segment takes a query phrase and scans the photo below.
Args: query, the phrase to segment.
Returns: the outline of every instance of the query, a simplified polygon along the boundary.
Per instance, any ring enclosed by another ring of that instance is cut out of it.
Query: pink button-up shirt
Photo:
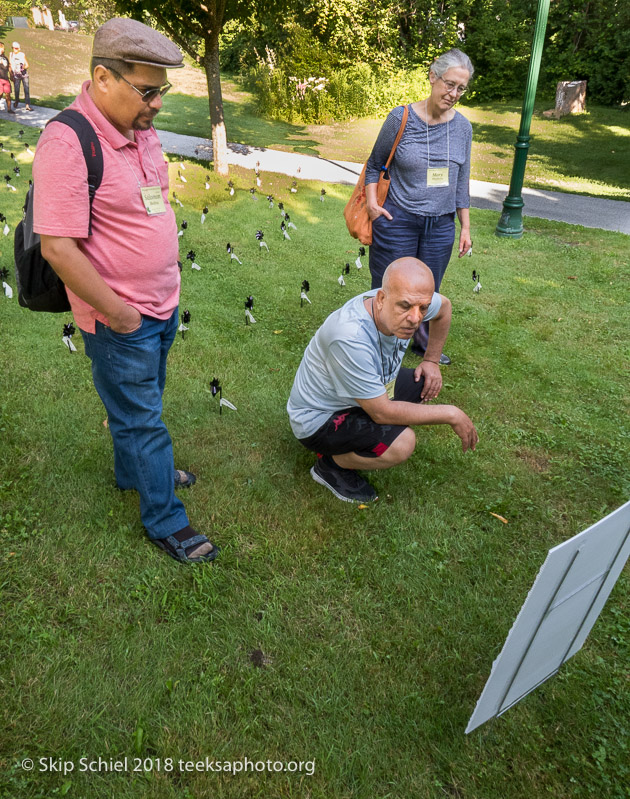
[[[155,130],[135,131],[135,142],[128,141],[100,112],[87,92],[90,82],[86,80],[80,94],[70,107],[85,115],[95,129],[102,147],[104,164],[103,178],[94,198],[92,217],[92,235],[88,237],[89,221],[89,206],[86,163],[77,136],[67,125],[53,123],[47,127],[39,140],[33,166],[34,192],[34,231],[41,234],[76,239],[79,248],[114,292],[142,314],[161,319],[169,318],[178,303],[180,283],[177,225],[174,213],[168,202],[168,168]],[[77,326],[88,332],[94,332],[96,319],[109,324],[104,316],[68,290],[68,295]],[[148,216],[139,187],[160,184],[165,207],[164,214]]]

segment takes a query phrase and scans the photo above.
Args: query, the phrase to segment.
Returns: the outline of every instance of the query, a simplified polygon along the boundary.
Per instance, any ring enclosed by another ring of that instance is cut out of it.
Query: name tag
[[[159,186],[149,186],[145,187],[141,187],[141,193],[144,205],[148,215],[155,215],[165,213],[165,207],[161,187]]]
[[[427,187],[444,187],[449,185],[449,170],[447,166],[442,168],[427,168]]]
[[[388,382],[385,386],[388,397],[392,401],[394,397],[394,392],[396,379],[395,377],[394,379]]]

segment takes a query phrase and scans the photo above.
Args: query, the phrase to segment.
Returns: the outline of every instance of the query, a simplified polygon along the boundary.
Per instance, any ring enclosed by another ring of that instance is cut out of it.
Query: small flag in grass
[[[475,293],[479,293],[482,287],[480,280],[480,273],[477,273],[476,270],[473,270],[472,275],[472,279],[475,284],[473,291]]]
[[[286,217],[286,213],[284,209],[284,205],[281,201],[278,205],[281,215],[283,218]]]
[[[350,265],[347,261],[343,269],[342,274],[344,274],[348,275],[350,272]]]
[[[286,240],[291,240],[289,235],[286,229],[286,226],[284,221],[282,221],[280,227],[281,231],[283,235]]]
[[[34,155],[34,153],[30,148],[29,142],[24,144],[26,152],[31,155]]]
[[[256,193],[257,189],[254,187],[251,187],[249,191],[252,199],[257,201],[259,199],[256,197]]]
[[[361,269],[362,267],[361,256],[365,256],[366,252],[365,247],[361,246],[359,249],[359,254],[355,262],[357,269]]]
[[[177,196],[174,190],[172,194],[174,201],[175,199],[176,204],[183,208],[183,205]]]
[[[187,179],[182,175],[181,174],[181,173],[178,169],[178,176],[180,180],[184,183],[187,183]]]
[[[202,210],[201,217],[201,224],[204,224],[208,213],[208,208],[209,207],[205,206]]]
[[[191,315],[190,311],[187,309],[183,311],[180,324],[178,328],[182,335],[182,340],[184,340],[184,336],[185,332],[189,330],[188,324],[190,323]]]
[[[246,298],[244,305],[245,309],[245,317],[246,324],[255,324],[256,321],[251,312],[253,308],[254,303],[254,299],[252,295],[251,295]]]
[[[222,395],[222,387],[219,382],[218,378],[213,378],[210,384],[211,388],[211,392],[213,397],[219,396],[219,413],[222,414],[222,407],[225,406],[233,410],[237,410],[235,406],[229,401],[224,399]]]
[[[266,198],[269,204],[269,208],[272,209],[274,206],[274,198],[272,194],[268,194]]]
[[[228,242],[226,246],[227,253],[230,255],[230,259],[232,260],[236,260],[238,263],[242,265],[242,263],[238,257],[236,256],[230,243]]]
[[[291,193],[297,193],[297,182],[298,181],[294,180],[292,182],[291,190],[290,188]]]
[[[181,228],[179,232],[178,233],[178,237],[182,237],[184,233],[188,226],[188,224],[187,220],[182,220],[180,227]]]
[[[320,194],[320,202],[324,202],[325,197],[326,193],[326,190],[322,188]]]
[[[195,251],[190,249],[186,256],[187,260],[191,261],[191,268],[200,272],[201,268],[195,261],[196,255]]]
[[[227,188],[229,191],[230,196],[234,196],[234,185],[233,181],[229,180],[227,184]],[[209,188],[208,184],[206,184],[206,188]]]
[[[186,171],[186,168],[183,162],[181,160],[179,163],[182,170]]]
[[[9,275],[8,269],[2,268],[0,271],[0,279],[2,282],[2,286],[5,295],[8,299],[12,299],[13,295],[13,291],[11,286],[7,282]]]
[[[310,291],[310,284],[308,280],[304,280],[301,285],[301,292],[300,296],[301,302],[301,308],[305,300],[310,304],[312,304],[308,296],[308,292]]]
[[[210,176],[208,175],[206,175],[205,182],[205,189],[208,190],[209,190],[210,186],[209,180],[210,182]]]
[[[290,220],[290,215],[286,213],[285,217],[285,221],[288,228],[293,228],[291,229],[297,230],[297,228],[295,224]]]
[[[63,325],[63,331],[62,340],[64,344],[68,348],[70,353],[77,351],[72,341],[72,337],[76,331],[76,329],[72,322]]]
[[[340,286],[345,286],[346,284],[342,273],[338,278],[338,282]]]
[[[8,174],[4,176],[4,177],[7,187],[8,188],[13,191],[16,191],[16,189],[11,183],[11,178]]]
[[[257,230],[256,234],[255,235],[259,243],[259,247],[262,248],[260,249],[265,248],[268,252],[269,250],[267,243],[264,240],[264,235],[262,230]]]

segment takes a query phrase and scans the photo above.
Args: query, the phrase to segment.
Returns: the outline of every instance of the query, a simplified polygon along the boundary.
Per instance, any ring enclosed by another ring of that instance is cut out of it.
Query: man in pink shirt
[[[91,232],[86,160],[76,133],[64,124],[49,124],[39,140],[34,165],[34,230],[41,235],[42,252],[66,286],[73,314],[84,339],[86,353],[91,359],[94,384],[106,408],[113,441],[115,475],[118,488],[139,491],[141,517],[150,539],[175,559],[184,562],[211,561],[219,549],[190,526],[183,504],[175,496],[174,487],[196,482],[193,474],[174,469],[171,439],[161,417],[167,355],[177,330],[180,277],[176,220],[168,201],[168,170],[153,123],[168,87],[165,69],[183,67],[181,51],[163,35],[133,19],[112,19],[99,28],[94,37],[91,67],[92,81],[86,81],[71,108],[84,115],[95,130],[103,152],[103,176],[92,205]]]

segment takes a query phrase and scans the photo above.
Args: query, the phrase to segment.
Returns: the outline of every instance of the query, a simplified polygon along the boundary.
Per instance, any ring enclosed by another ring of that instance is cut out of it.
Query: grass
[[[536,107],[531,127],[531,146],[525,178],[526,186],[630,201],[630,121],[627,109],[605,108],[588,104],[588,113],[555,120],[542,117],[542,112],[551,106],[541,101]],[[361,119],[326,125],[295,124],[270,121],[256,115],[252,96],[241,88],[235,77],[223,76],[224,111],[229,141],[298,152],[328,158],[361,162],[368,157],[383,119]],[[38,103],[61,109],[71,102],[89,71],[90,37],[36,30],[19,32],[22,46],[31,62],[31,88]],[[516,136],[520,123],[521,101],[459,107],[473,125],[472,177],[478,180],[501,183],[510,183]],[[203,73],[189,65],[183,70],[173,70],[168,74],[175,88],[167,95],[158,125],[166,130],[207,138],[210,134],[207,92]],[[8,30],[4,39],[12,38]]]
[[[628,783],[628,572],[624,573],[583,649],[551,680],[502,717],[466,737],[463,731],[495,658],[549,547],[582,530],[628,498],[628,252],[626,236],[532,219],[518,242],[494,237],[495,213],[474,210],[475,259],[452,263],[442,286],[455,308],[442,400],[460,405],[473,417],[481,436],[477,453],[462,455],[458,440],[447,428],[419,428],[419,449],[405,466],[373,476],[382,500],[363,511],[340,502],[308,477],[312,456],[292,438],[284,407],[303,349],[326,314],[369,285],[367,269],[351,271],[344,289],[336,281],[343,263],[355,261],[357,246],[346,234],[340,212],[350,190],[330,185],[321,204],[318,184],[304,183],[291,195],[289,177],[266,175],[257,202],[249,197],[249,177],[235,170],[233,199],[217,176],[204,191],[205,167],[189,164],[187,184],[173,185],[185,206],[176,215],[190,222],[181,242],[182,255],[194,248],[201,273],[184,266],[181,305],[191,311],[190,331],[172,346],[164,408],[178,464],[197,473],[199,482],[183,496],[192,521],[223,547],[214,567],[181,568],[144,539],[135,495],[114,490],[110,438],[78,333],[76,355],[63,348],[60,330],[69,317],[32,314],[0,295],[0,429],[3,465],[0,488],[1,693],[0,798],[42,799],[54,796],[130,799],[387,797],[486,799],[625,797]],[[230,774],[171,771],[81,773],[80,757],[132,758],[315,761],[314,773]],[[14,125],[4,124],[0,166],[10,169],[8,150],[18,152],[23,190],[31,169]],[[18,764],[26,757],[72,761],[74,773],[25,772]],[[278,212],[263,199],[267,193],[284,202],[298,228],[288,243],[281,238]],[[220,415],[208,385],[215,375],[238,410]],[[23,191],[5,193],[2,208],[12,230],[20,216]],[[302,279],[310,280],[312,305],[300,308],[299,291]],[[245,326],[243,302],[252,293],[256,325]],[[1,246],[0,266],[11,269],[11,235]],[[472,294],[471,267],[481,271],[483,291]],[[271,252],[262,252],[253,235],[262,228]],[[227,260],[227,240],[244,263]],[[204,204],[211,208],[203,228],[199,217]]]

